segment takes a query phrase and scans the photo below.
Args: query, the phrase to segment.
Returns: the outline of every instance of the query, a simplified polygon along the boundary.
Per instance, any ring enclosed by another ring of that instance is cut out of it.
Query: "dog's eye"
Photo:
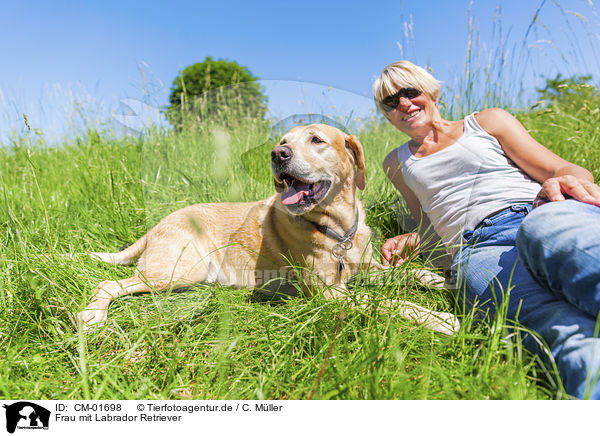
[[[317,144],[325,142],[320,138],[316,136],[313,136],[311,140],[311,142]]]

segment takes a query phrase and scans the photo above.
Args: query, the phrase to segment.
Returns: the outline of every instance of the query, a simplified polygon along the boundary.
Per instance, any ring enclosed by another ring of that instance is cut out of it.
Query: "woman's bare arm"
[[[492,108],[483,111],[476,115],[476,119],[483,129],[498,140],[507,156],[520,168],[533,179],[542,184],[542,189],[538,195],[541,199],[545,198],[551,201],[560,201],[565,199],[566,194],[580,201],[600,206],[600,187],[594,184],[593,175],[587,170],[565,160],[549,150],[533,138],[516,118],[502,109]]]
[[[423,211],[417,198],[404,181],[400,169],[400,165],[397,158],[397,150],[393,150],[384,160],[383,165],[384,172],[394,186],[402,195],[417,225],[418,233],[409,233],[396,236],[387,240],[382,247],[383,263],[386,266],[392,263],[396,265],[400,264],[411,256],[420,252],[421,245],[421,241],[427,241],[427,246],[431,240],[439,244],[439,238],[433,230],[430,222],[427,216]]]

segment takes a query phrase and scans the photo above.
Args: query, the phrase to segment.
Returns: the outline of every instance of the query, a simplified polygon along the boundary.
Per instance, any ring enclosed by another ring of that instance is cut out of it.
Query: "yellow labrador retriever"
[[[363,149],[357,138],[328,125],[296,126],[286,133],[271,152],[271,165],[277,194],[261,201],[246,203],[210,203],[188,206],[169,215],[132,245],[118,253],[91,253],[94,257],[110,263],[129,265],[137,260],[137,274],[127,279],[102,282],[94,291],[92,300],[78,318],[86,327],[106,320],[108,307],[112,300],[124,295],[215,282],[232,287],[272,288],[288,293],[285,279],[295,279],[305,294],[311,295],[320,287],[327,298],[346,296],[345,282],[362,267],[373,265],[370,231],[365,222],[365,213],[356,193],[365,186],[365,167]],[[451,314],[431,311],[408,302],[397,301],[398,309],[404,317],[438,331],[450,334],[459,328],[458,320]],[[422,282],[439,284],[444,279],[422,269],[416,275]]]

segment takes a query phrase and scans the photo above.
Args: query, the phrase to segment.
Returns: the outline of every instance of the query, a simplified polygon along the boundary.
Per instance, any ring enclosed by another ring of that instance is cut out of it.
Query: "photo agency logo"
[[[6,429],[10,434],[14,433],[16,429],[23,430],[48,430],[51,412],[43,407],[31,402],[22,401],[8,405],[4,405],[6,418]]]

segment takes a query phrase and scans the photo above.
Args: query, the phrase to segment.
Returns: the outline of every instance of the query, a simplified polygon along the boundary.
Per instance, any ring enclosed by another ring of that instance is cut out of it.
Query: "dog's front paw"
[[[413,303],[405,301],[400,301],[400,312],[403,317],[414,322],[419,325],[444,334],[452,335],[460,330],[460,323],[457,317],[451,313],[443,312],[438,312],[423,308]]]
[[[454,315],[450,313],[442,312],[438,312],[424,323],[429,328],[435,331],[449,335],[452,335],[456,333],[460,330],[460,322],[458,318]]]
[[[105,322],[107,318],[107,308],[101,308],[93,307],[92,303],[88,307],[77,315],[78,323],[86,330],[92,326],[99,323]]]
[[[428,286],[444,288],[445,284],[445,278],[439,275],[425,269],[420,269],[418,270],[414,270],[415,275],[418,280],[423,284]]]

